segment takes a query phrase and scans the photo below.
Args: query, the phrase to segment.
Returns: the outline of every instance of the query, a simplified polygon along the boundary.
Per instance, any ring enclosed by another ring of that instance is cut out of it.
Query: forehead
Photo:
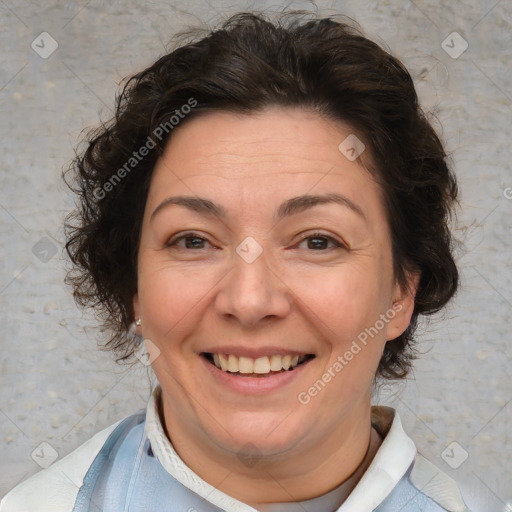
[[[326,173],[326,166],[342,162],[338,145],[350,135],[354,136],[348,127],[315,113],[296,108],[272,107],[260,112],[247,114],[217,111],[202,114],[187,122],[174,133],[167,146],[164,157],[180,162],[198,166],[198,170],[202,170],[202,163],[220,162],[227,166],[234,163],[231,173],[237,171],[237,175],[244,175],[246,169],[238,164],[249,164],[254,161],[281,164],[289,161],[291,167],[284,169],[289,172],[293,171],[293,160],[302,159],[309,161],[308,169]],[[358,163],[344,158],[353,167],[359,167]],[[272,166],[277,173],[280,169],[277,165]],[[302,161],[297,171],[305,165]],[[262,168],[267,172],[272,169]],[[253,176],[256,169],[251,169]]]
[[[325,118],[314,112],[281,107],[267,109],[259,113],[243,114],[220,111],[210,112],[189,120],[173,132],[163,155],[157,163],[152,180],[148,201],[150,205],[163,199],[171,193],[193,195],[208,196],[212,199],[222,197],[228,202],[254,206],[275,202],[288,196],[339,192],[355,201],[379,202],[380,190],[370,174],[361,164],[361,159],[369,160],[369,156],[363,153],[360,159],[353,160],[347,158],[346,145],[339,148],[345,140],[355,137],[349,127]]]

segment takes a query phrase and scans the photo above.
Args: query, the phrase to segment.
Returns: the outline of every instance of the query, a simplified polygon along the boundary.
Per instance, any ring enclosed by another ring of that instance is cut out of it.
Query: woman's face
[[[150,355],[160,352],[152,364],[162,388],[166,423],[169,430],[210,443],[216,449],[236,453],[248,446],[264,454],[279,454],[294,449],[313,447],[321,440],[368,418],[372,385],[386,341],[403,333],[412,314],[413,298],[402,292],[393,277],[390,233],[378,185],[354,157],[349,145],[337,148],[352,132],[339,124],[298,109],[272,108],[251,116],[217,111],[191,120],[173,132],[171,140],[155,168],[147,200],[138,259],[138,292],[134,299],[135,316],[142,319],[141,333],[148,342]],[[281,370],[291,364],[294,370]]]

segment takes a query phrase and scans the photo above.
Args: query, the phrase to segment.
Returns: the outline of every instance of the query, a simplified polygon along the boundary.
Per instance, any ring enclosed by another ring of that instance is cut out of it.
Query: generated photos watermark
[[[133,151],[132,155],[117,171],[113,173],[109,180],[104,183],[101,187],[97,187],[93,192],[96,199],[101,200],[119,184],[157,145],[156,138],[159,142],[174,129],[192,110],[199,103],[193,98],[189,98],[186,103],[182,105],[179,109],[176,109],[174,114],[166,121],[157,126],[147,138],[143,145],[140,146],[137,151]]]
[[[403,308],[402,304],[396,303],[384,313],[380,314],[379,319],[371,326],[366,328],[358,334],[357,339],[352,341],[351,345],[343,354],[338,356],[335,362],[306,390],[300,392],[297,396],[299,403],[303,405],[309,404],[312,398],[316,397],[327,385],[333,379],[358,355],[367,344],[370,338],[374,338]]]

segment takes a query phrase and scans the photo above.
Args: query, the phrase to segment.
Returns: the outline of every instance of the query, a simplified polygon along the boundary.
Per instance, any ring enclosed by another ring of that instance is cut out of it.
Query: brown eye
[[[335,247],[343,247],[343,245],[333,238],[333,237],[319,233],[302,238],[301,244],[307,241],[307,248],[316,251],[322,251]],[[331,244],[331,246],[328,245]]]
[[[316,250],[325,249],[328,247],[329,241],[326,237],[310,237],[306,240],[308,240],[308,249],[314,249]]]
[[[186,233],[170,240],[166,245],[166,247],[177,247],[183,249],[205,249],[205,243],[209,243],[208,240],[194,233]]]

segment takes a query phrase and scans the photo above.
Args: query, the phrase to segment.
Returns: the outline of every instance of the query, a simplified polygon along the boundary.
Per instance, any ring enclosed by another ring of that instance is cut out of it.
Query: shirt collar
[[[403,429],[399,415],[394,409],[382,406],[372,406],[372,423],[383,439],[382,443],[370,466],[347,499],[338,510],[338,512],[359,512],[363,510],[374,510],[383,502],[396,486],[414,461],[416,454],[416,448],[414,443],[407,435]]]
[[[147,407],[145,429],[144,435],[149,439],[154,456],[158,459],[166,471],[172,475],[177,481],[209,502],[227,512],[258,512],[253,508],[220,491],[205,481],[184,463],[174,449],[171,443],[165,433],[161,422],[158,407],[161,391],[161,387],[158,385],[152,394]]]
[[[359,512],[363,510],[373,510],[384,501],[404,475],[414,460],[416,453],[416,448],[413,442],[404,431],[399,416],[393,408],[380,406],[372,406],[372,424],[379,433],[383,441],[371,464],[344,503],[338,508],[338,512]],[[183,485],[216,506],[227,512],[256,512],[254,508],[220,491],[202,479],[185,464],[176,452],[164,431],[160,418],[158,407],[162,387],[157,386],[152,394],[147,407],[145,430],[145,435],[150,441],[153,453],[167,472]]]

